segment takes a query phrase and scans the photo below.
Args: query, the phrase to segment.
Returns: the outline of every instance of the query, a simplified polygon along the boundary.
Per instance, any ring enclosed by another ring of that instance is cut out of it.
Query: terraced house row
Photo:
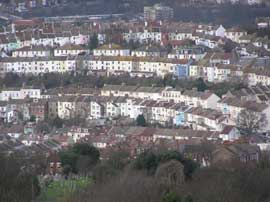
[[[76,89],[73,91],[65,91],[57,92],[26,88],[22,89],[7,89],[2,91],[1,96],[1,117],[6,122],[13,122],[19,119],[20,114],[24,120],[28,120],[33,116],[41,120],[48,118],[52,119],[58,117],[62,119],[70,119],[79,117],[90,120],[107,119],[117,119],[121,117],[125,117],[135,121],[139,115],[143,115],[148,123],[159,124],[165,126],[174,126],[187,127],[196,130],[222,131],[227,126],[238,126],[238,122],[239,114],[244,110],[253,112],[259,116],[265,116],[267,123],[261,130],[266,131],[270,130],[269,102],[268,100],[269,92],[268,88],[257,87],[248,89],[240,92],[229,92],[221,98],[209,91],[201,92],[194,90],[181,90],[168,87],[156,87],[128,86],[124,85],[105,85],[101,90],[85,89]]]

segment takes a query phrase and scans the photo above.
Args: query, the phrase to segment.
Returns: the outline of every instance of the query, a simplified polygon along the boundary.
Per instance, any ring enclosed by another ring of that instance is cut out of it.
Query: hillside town
[[[86,16],[66,17],[15,19],[0,27],[0,154],[9,157],[38,160],[38,174],[53,176],[66,174],[60,154],[78,144],[88,144],[96,148],[100,154],[100,161],[108,160],[113,152],[125,150],[130,159],[136,159],[149,150],[165,149],[171,151],[177,151],[203,168],[230,160],[236,160],[241,163],[258,162],[265,153],[269,160],[270,144],[270,40],[269,35],[270,17],[258,17],[254,23],[254,30],[238,26],[229,27],[224,25],[178,21],[174,21],[174,8],[160,4],[145,7],[142,19],[131,20],[121,19],[110,20],[101,18],[95,19]],[[44,7],[58,4],[57,1],[48,0],[36,1],[12,2],[18,12],[24,12],[30,7]],[[248,5],[261,4],[261,0],[247,0]],[[218,0],[219,5],[227,2]]]
[[[218,144],[228,143],[232,144],[242,142],[244,128],[255,127],[243,142],[249,142],[253,140],[253,135],[260,134],[260,138],[251,145],[258,145],[262,150],[270,150],[267,136],[270,129],[270,107],[269,103],[270,89],[270,73],[269,69],[270,61],[270,40],[266,37],[258,37],[254,34],[248,34],[246,30],[235,27],[225,28],[221,25],[216,26],[204,24],[162,21],[126,22],[84,22],[79,25],[75,22],[50,22],[33,19],[15,21],[8,25],[1,34],[1,49],[0,72],[3,78],[8,74],[16,74],[20,76],[30,75],[36,77],[47,73],[62,74],[86,74],[102,77],[119,76],[124,75],[134,78],[163,78],[170,75],[177,80],[191,80],[202,79],[206,82],[215,84],[225,82],[241,82],[246,86],[241,89],[233,91],[229,90],[221,96],[210,90],[200,91],[196,88],[188,89],[181,89],[170,86],[158,86],[128,85],[124,83],[119,85],[107,84],[100,88],[71,87],[47,89],[42,86],[24,86],[13,88],[3,87],[0,94],[1,106],[1,134],[6,134],[29,147],[35,144],[42,144],[49,140],[59,141],[59,145],[67,145],[80,141],[89,141],[106,151],[117,144],[128,140],[125,134],[112,135],[110,130],[117,130],[118,126],[133,127],[141,133],[132,135],[129,143],[139,141],[148,147],[162,139],[169,140],[172,144],[189,145],[205,140],[212,141]],[[76,126],[76,130],[83,131],[73,134],[74,126],[64,127],[66,132],[60,133],[54,129],[41,133],[36,133],[41,122],[57,119],[65,120],[84,119],[88,127]],[[136,129],[136,120],[139,116],[143,116],[151,131],[146,138],[141,138],[142,128]],[[95,124],[99,124],[101,132],[90,134]],[[156,136],[154,131],[158,131],[157,126],[164,128],[161,135]],[[92,50],[90,46],[94,36],[98,42]],[[243,125],[240,120],[249,118],[250,125]],[[243,112],[248,112],[245,118]]]

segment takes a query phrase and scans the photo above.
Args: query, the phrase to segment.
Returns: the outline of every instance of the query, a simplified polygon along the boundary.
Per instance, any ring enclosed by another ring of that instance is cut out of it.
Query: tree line
[[[243,164],[236,162],[230,162],[222,163],[209,167],[201,168],[191,160],[184,158],[178,151],[156,150],[150,150],[144,152],[135,159],[129,159],[127,155],[123,151],[116,153],[105,160],[99,162],[92,170],[94,181],[88,188],[80,191],[75,194],[64,199],[64,202],[73,202],[77,201],[86,202],[123,202],[127,201],[132,202],[152,202],[228,202],[252,202],[257,201],[266,202],[270,200],[269,186],[270,180],[270,164],[268,158],[264,158],[258,163]]]
[[[116,150],[112,150],[106,157],[101,160],[99,151],[90,144],[86,143],[77,143],[72,147],[59,153],[65,175],[75,174],[79,176],[88,176],[93,179],[90,185],[71,194],[67,193],[59,202],[96,202],[142,202],[207,202],[252,202],[256,201],[267,202],[270,200],[269,186],[270,180],[270,165],[269,156],[263,155],[259,162],[246,163],[230,162],[221,163],[207,167],[201,167],[196,163],[190,159],[186,158],[179,152],[158,148],[154,148],[144,151],[135,159],[130,158],[129,152],[124,147],[120,147]],[[0,161],[1,165],[0,169],[0,201],[7,202],[28,202],[36,198],[40,194],[40,189],[36,174],[26,163],[15,158],[1,156]]]

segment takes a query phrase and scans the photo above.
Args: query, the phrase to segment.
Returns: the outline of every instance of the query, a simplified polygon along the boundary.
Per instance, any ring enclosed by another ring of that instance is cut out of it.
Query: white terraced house
[[[188,60],[170,59],[166,58],[154,57],[144,57],[122,56],[94,56],[89,58],[85,58],[84,65],[90,70],[101,70],[106,71],[108,75],[114,75],[127,73],[132,74],[140,73],[144,75],[153,74],[159,77],[163,77],[167,74],[174,74],[176,71],[179,65],[186,64],[188,63]]]
[[[52,54],[51,53],[50,47],[46,46],[27,46],[22,48],[14,50],[12,53],[12,57],[44,57],[48,57]]]
[[[218,131],[222,131],[226,124],[227,125],[228,124],[226,116],[221,113],[220,111],[209,109],[204,109],[200,107],[194,107],[196,108],[191,108],[185,112],[185,118],[186,116],[185,125],[190,126],[194,129],[197,130],[203,130]]]
[[[79,45],[70,44],[66,44],[66,45],[58,47],[54,49],[54,56],[76,56],[80,54],[81,53],[89,53],[89,50],[86,48]]]
[[[11,72],[19,74],[31,74],[36,75],[44,73],[54,72],[57,73],[62,73],[74,71],[76,70],[76,58],[74,57],[46,57],[28,58],[30,57],[24,58],[15,58],[11,57],[9,58],[2,58],[0,61],[0,73],[4,74],[7,73]]]
[[[102,46],[95,49],[94,48],[93,55],[96,56],[130,56],[130,50],[125,48],[123,48],[119,45],[115,44],[107,44]]]
[[[21,89],[4,89],[0,94],[0,100],[3,101],[8,101],[10,99],[24,99],[28,97],[31,98],[38,98],[38,100],[41,96],[41,89],[27,88],[23,88]]]
[[[162,37],[162,33],[160,32],[155,32],[149,31],[145,29],[144,31],[140,32],[134,32],[131,30],[127,33],[123,33],[123,39],[128,42],[132,40],[133,41],[137,41],[141,43],[152,42],[154,42],[161,43]]]
[[[160,100],[167,101],[172,101],[176,103],[184,103],[189,106],[206,108],[215,109],[217,108],[217,102],[221,99],[217,95],[213,93],[208,91],[200,92],[194,89],[192,90],[186,90],[184,91],[180,89],[176,89],[169,87],[165,88],[159,87],[150,87],[132,86],[128,86],[124,85],[105,85],[101,90],[101,96],[124,96],[133,98],[148,99]]]
[[[212,109],[216,109],[217,107],[217,103],[220,99],[217,95],[208,91],[204,92],[200,92],[196,90],[186,90],[182,93],[178,90],[168,89],[164,91],[163,90],[162,96],[163,94],[162,99],[167,100],[167,101],[172,100],[175,102],[180,103],[182,102],[186,104],[187,105],[194,107],[201,107],[207,109],[207,108]]]
[[[255,112],[259,114],[264,114],[268,123],[267,124],[263,130],[268,131],[270,130],[270,105],[265,103],[259,103],[255,101],[248,101],[237,98],[239,97],[234,97],[226,96],[219,101],[217,105],[217,109],[223,113],[223,114],[228,115],[229,118],[234,124],[235,125],[237,121],[239,113],[243,110],[249,110]]]
[[[230,28],[232,29],[227,29],[225,33],[225,37],[232,40],[233,41],[239,43],[239,39],[243,36],[247,35],[247,31],[243,30],[239,28]]]
[[[192,39],[193,35],[192,36],[193,30],[180,30],[176,32],[170,32],[169,35],[169,40],[176,40],[178,41],[186,39]]]
[[[251,86],[254,86],[260,84],[265,86],[269,86],[270,84],[270,71],[267,69],[247,69],[245,72],[248,84]]]

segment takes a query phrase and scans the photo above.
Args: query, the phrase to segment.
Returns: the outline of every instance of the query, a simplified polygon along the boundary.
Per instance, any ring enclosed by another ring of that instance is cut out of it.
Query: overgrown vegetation
[[[228,201],[233,202],[252,202],[257,201],[266,202],[270,200],[269,186],[270,178],[270,168],[268,159],[258,163],[244,164],[229,162],[221,165],[204,168],[198,168],[191,171],[192,179],[181,181],[184,171],[182,166],[186,164],[183,157],[177,152],[168,151],[156,152],[151,151],[142,154],[136,160],[129,163],[119,172],[108,175],[110,169],[109,164],[106,170],[98,170],[106,174],[106,180],[99,181],[96,177],[95,183],[84,190],[75,194],[64,202],[73,202],[77,201],[84,202],[123,202],[127,201],[132,202],[147,202],[151,201],[160,202],[224,202]]]
[[[49,182],[49,184],[43,188],[43,189],[40,195],[37,200],[37,201],[42,202],[46,202],[63,201],[67,199],[80,190],[85,188],[91,183],[91,179],[88,177],[80,177],[72,179],[65,180],[67,179],[62,179],[55,181]]]
[[[59,179],[43,184],[43,188],[38,198],[36,198],[40,191],[39,184],[35,176],[33,171],[26,169],[21,169],[26,167],[16,159],[0,157],[0,201],[17,202],[28,202],[34,199],[38,202],[91,202],[147,202],[151,201],[156,202],[252,202],[256,201],[267,202],[270,200],[269,186],[270,178],[270,165],[269,156],[264,155],[258,163],[254,162],[242,164],[235,162],[228,162],[203,168],[199,168],[194,162],[183,157],[179,152],[155,149],[144,152],[134,160],[130,159],[128,153],[121,149],[116,152],[111,152],[107,159],[92,164],[91,168],[87,167],[89,172],[80,173],[74,177],[70,177],[67,179]],[[68,151],[89,157],[96,153],[90,150],[88,145],[78,144]]]
[[[39,194],[40,190],[39,182],[35,173],[35,167],[31,166],[31,164],[21,159],[11,157],[9,158],[0,155],[0,202],[28,202],[35,198]]]
[[[89,173],[99,161],[100,155],[99,151],[93,146],[86,143],[77,143],[71,148],[65,151],[60,152],[60,156],[63,169],[63,173],[68,175],[70,172],[77,173],[85,175],[89,174]]]
[[[191,179],[192,175],[192,174],[198,166],[197,164],[190,160],[183,157],[179,152],[175,151],[167,151],[157,152],[150,151],[142,153],[132,164],[134,168],[138,170],[146,170],[149,175],[153,175],[156,171],[159,165],[160,165],[171,160],[176,160],[180,162],[184,166],[184,170],[183,171],[185,175],[185,179]]]

